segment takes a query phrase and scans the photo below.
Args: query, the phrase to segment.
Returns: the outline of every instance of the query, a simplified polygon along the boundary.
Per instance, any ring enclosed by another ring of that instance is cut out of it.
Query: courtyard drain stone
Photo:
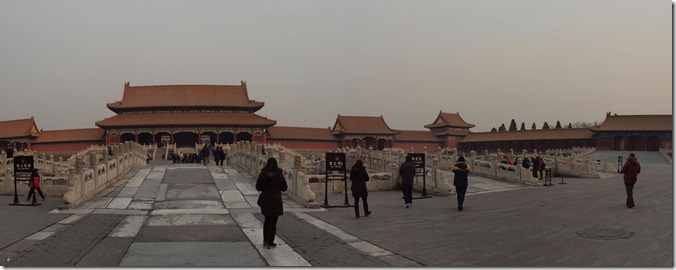
[[[579,235],[583,237],[592,239],[609,240],[622,239],[631,237],[633,234],[632,232],[628,232],[620,229],[604,228],[593,228],[578,232],[578,236]]]

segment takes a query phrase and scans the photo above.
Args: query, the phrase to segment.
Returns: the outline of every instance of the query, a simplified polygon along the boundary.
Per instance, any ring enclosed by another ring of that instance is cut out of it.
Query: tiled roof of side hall
[[[114,111],[129,109],[175,108],[184,107],[235,108],[241,108],[258,110],[264,106],[264,102],[260,102],[249,100],[246,84],[242,82],[242,85],[169,85],[147,86],[130,86],[126,83],[125,86],[122,100],[107,104],[108,108]]]
[[[340,141],[340,138],[334,136],[329,128],[319,128],[297,127],[274,126],[267,129],[269,135],[268,140],[282,139],[293,140],[307,140],[330,141]]]
[[[152,126],[258,126],[269,127],[275,125],[276,121],[255,114],[247,113],[209,113],[202,112],[198,113],[159,113],[121,114],[95,122],[97,126],[102,128],[125,127]]]
[[[593,139],[593,134],[591,130],[587,128],[577,128],[573,129],[557,129],[535,130],[522,130],[498,132],[491,132],[471,133],[464,138],[460,143],[479,142],[510,141],[523,141],[546,140],[564,140],[568,139],[570,140]]]
[[[47,131],[42,131],[37,139],[32,142],[36,144],[45,143],[71,142],[86,141],[105,141],[105,130],[98,128],[87,128],[85,129],[55,130]]]
[[[594,131],[673,131],[673,115],[613,115],[607,114],[605,120],[599,127],[591,128]]]
[[[420,130],[399,130],[398,129],[399,133],[395,135],[395,141],[403,141],[436,142],[442,141],[429,130],[418,131]]]
[[[333,134],[361,134],[384,135],[393,135],[398,133],[398,131],[392,129],[387,125],[382,116],[377,117],[367,116],[344,116],[338,115],[338,116],[332,130]]]
[[[33,117],[27,119],[20,119],[16,120],[0,121],[0,139],[5,139],[25,137],[29,136],[36,137],[40,135]]]
[[[470,128],[475,127],[475,125],[468,123],[462,119],[458,113],[447,113],[440,111],[439,114],[433,123],[423,126],[426,128],[444,127],[445,126],[455,127]]]

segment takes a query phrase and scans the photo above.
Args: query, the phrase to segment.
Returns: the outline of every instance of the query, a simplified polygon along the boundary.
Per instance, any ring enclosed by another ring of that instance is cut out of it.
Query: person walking
[[[204,165],[207,166],[209,163],[210,152],[211,152],[209,147],[208,144],[205,144],[201,152],[201,157]]]
[[[399,174],[402,180],[402,188],[405,204],[405,208],[410,208],[412,205],[412,199],[413,179],[415,175],[416,168],[412,160],[412,156],[407,155],[404,163],[400,166],[399,170]]]
[[[545,170],[546,165],[543,158],[539,156],[538,155],[539,167],[538,165],[539,173],[539,179],[542,180],[544,174],[543,173],[544,169]]]
[[[361,160],[357,160],[353,166],[350,173],[350,178],[352,182],[351,187],[351,192],[355,202],[354,206],[356,218],[359,219],[360,217],[359,204],[359,199],[361,198],[363,202],[364,216],[368,216],[372,213],[369,211],[367,199],[368,194],[366,182],[369,181],[369,177],[368,173]]]
[[[532,163],[532,176],[535,178],[540,178],[538,177],[539,165],[539,157],[534,157],[531,159]]]
[[[41,178],[40,177],[37,169],[33,169],[29,183],[30,191],[29,189],[27,201],[31,201],[31,197],[36,198],[35,191],[37,191],[40,196],[41,196],[43,201],[45,200],[45,196],[40,187]]]
[[[629,208],[634,208],[635,204],[633,198],[633,190],[634,186],[637,181],[637,175],[641,172],[641,167],[639,161],[635,157],[634,153],[630,153],[626,161],[621,170],[624,175],[624,182],[627,196],[626,205]]]
[[[261,192],[258,200],[258,204],[261,208],[261,212],[264,216],[263,239],[263,246],[269,249],[277,246],[274,242],[278,217],[283,214],[283,208],[281,191],[282,192],[286,191],[288,187],[283,172],[278,166],[276,158],[269,158],[265,166],[261,171],[256,182],[256,189]]]
[[[463,156],[460,156],[457,161],[452,167],[451,169],[454,173],[454,185],[456,188],[458,207],[458,211],[463,211],[463,206],[464,200],[468,185],[468,175],[471,170],[471,167],[465,163],[465,160]]]
[[[214,160],[216,164],[216,166],[220,166],[221,152],[220,147],[216,147],[216,149],[214,151]]]

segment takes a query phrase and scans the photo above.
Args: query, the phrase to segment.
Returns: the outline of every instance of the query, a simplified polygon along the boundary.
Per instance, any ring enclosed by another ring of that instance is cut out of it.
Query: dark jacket
[[[281,169],[274,171],[268,171],[263,169],[259,175],[256,185],[256,190],[261,191],[260,200],[261,213],[265,216],[276,216],[283,215],[282,197],[281,192],[286,191],[288,187],[285,178]]]
[[[357,170],[352,170],[350,173],[350,178],[352,182],[351,186],[352,196],[355,197],[367,197],[368,195],[367,187],[366,182],[369,181],[369,176],[365,168]]]
[[[637,181],[637,175],[640,173],[641,169],[640,164],[636,158],[634,157],[629,157],[626,161],[621,170],[621,173],[625,174],[624,175],[624,180],[625,184],[635,184]]]
[[[530,159],[526,158],[525,158],[522,163],[522,167],[527,168],[525,169],[529,169],[531,164],[531,163]]]
[[[471,167],[464,162],[461,161],[453,165],[451,169],[454,173],[454,185],[457,186],[467,186],[468,184],[468,175],[471,170]]]
[[[202,158],[203,157],[209,157],[210,155],[210,150],[209,148],[205,146],[201,151]]]
[[[402,178],[402,184],[407,185],[412,185],[413,183],[413,179],[415,175],[415,170],[416,172],[415,165],[411,162],[405,162],[400,166],[399,170],[399,174]]]

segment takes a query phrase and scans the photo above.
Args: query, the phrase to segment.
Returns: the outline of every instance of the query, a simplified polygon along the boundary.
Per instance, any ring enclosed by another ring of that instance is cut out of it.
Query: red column
[[[198,132],[198,144],[199,144],[203,143],[201,141],[201,133]]]
[[[237,142],[237,133],[233,133],[233,144]]]
[[[174,144],[174,133],[171,133],[170,144]]]
[[[32,150],[31,146],[31,142],[29,140],[27,144],[28,144],[28,150]]]
[[[216,143],[219,144],[220,144],[220,133],[217,133],[216,136]]]
[[[155,139],[156,135],[155,133],[152,133],[152,144],[155,145],[156,143],[156,137]]]
[[[263,144],[267,144],[267,135],[268,134],[264,133],[262,135],[263,140]]]
[[[106,145],[109,145],[110,143],[110,134],[109,132],[106,136]]]
[[[138,134],[135,134],[135,142],[138,143],[139,143]]]

